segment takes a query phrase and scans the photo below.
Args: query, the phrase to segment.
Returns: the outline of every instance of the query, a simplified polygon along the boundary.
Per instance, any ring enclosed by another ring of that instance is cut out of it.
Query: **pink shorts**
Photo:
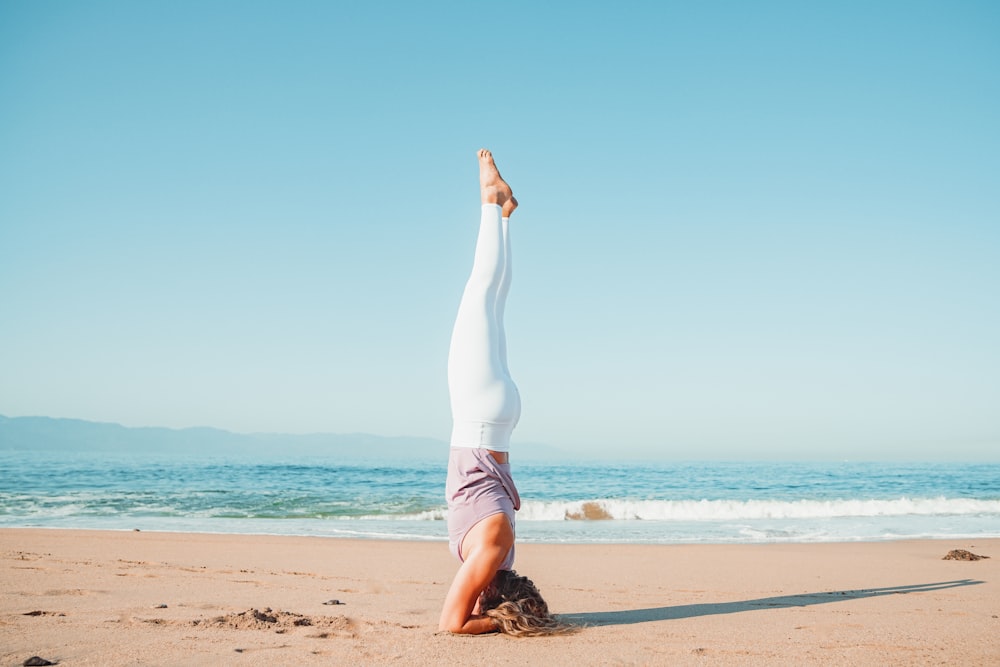
[[[486,449],[453,447],[450,450],[446,490],[448,513],[449,546],[452,553],[461,561],[461,546],[467,532],[480,521],[492,515],[502,513],[506,515],[513,530],[515,523],[515,511],[520,508],[520,499],[510,473],[510,465],[497,463]],[[511,570],[515,559],[513,546],[499,569]]]

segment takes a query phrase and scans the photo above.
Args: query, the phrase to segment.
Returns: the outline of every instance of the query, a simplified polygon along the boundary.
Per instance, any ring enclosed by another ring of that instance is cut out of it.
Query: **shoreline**
[[[959,534],[948,536],[909,536],[847,539],[785,540],[778,539],[734,541],[601,541],[549,541],[518,536],[518,545],[527,544],[542,546],[650,546],[734,546],[866,544],[874,544],[886,542],[973,542],[1000,541],[1000,533],[990,535]],[[297,533],[223,531],[213,530],[180,530],[169,528],[86,528],[64,526],[0,526],[0,536],[6,531],[63,531],[83,533],[137,533],[247,537],[321,539],[366,542],[448,544],[447,535],[416,536],[411,534],[398,536],[386,535],[374,536]]]
[[[716,544],[518,544],[517,570],[535,581],[555,613],[586,628],[568,637],[517,639],[504,636],[460,637],[436,632],[439,608],[457,566],[444,542],[122,530],[102,531],[61,528],[0,528],[0,663],[17,664],[34,655],[72,665],[137,664],[149,665],[326,663],[335,662],[441,664],[470,660],[519,664],[733,664],[998,663],[1000,655],[1000,539],[893,540],[870,542]],[[965,549],[991,558],[972,562],[940,560],[952,549]]]

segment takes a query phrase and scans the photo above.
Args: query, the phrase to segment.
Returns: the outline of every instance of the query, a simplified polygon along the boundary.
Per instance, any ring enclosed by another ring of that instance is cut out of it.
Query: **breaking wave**
[[[774,500],[639,500],[604,499],[566,502],[524,502],[517,519],[532,521],[603,520],[704,521],[730,521],[760,519],[798,519],[908,516],[959,516],[996,515],[1000,520],[1000,500],[988,500],[943,498],[905,498],[872,500],[855,499],[778,501]]]

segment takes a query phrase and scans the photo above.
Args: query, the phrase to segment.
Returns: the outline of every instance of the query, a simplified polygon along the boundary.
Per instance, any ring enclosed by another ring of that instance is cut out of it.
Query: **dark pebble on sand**
[[[322,604],[326,605],[341,605],[346,604],[337,599],[333,599],[327,601]]]
[[[32,656],[24,661],[23,664],[26,667],[37,667],[53,665],[58,664],[37,656]]]

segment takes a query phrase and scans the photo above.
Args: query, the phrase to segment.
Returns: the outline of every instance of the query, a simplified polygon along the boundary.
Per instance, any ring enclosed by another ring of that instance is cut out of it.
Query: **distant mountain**
[[[45,417],[7,417],[0,415],[0,451],[104,452],[120,454],[182,455],[203,454],[207,456],[264,456],[285,458],[299,456],[334,456],[346,459],[436,460],[446,457],[448,443],[434,438],[381,436],[361,433],[347,434],[243,434],[205,427],[174,429],[155,427],[125,427],[120,424]],[[533,444],[517,448],[518,458],[523,460],[558,459],[561,452],[548,446]]]

